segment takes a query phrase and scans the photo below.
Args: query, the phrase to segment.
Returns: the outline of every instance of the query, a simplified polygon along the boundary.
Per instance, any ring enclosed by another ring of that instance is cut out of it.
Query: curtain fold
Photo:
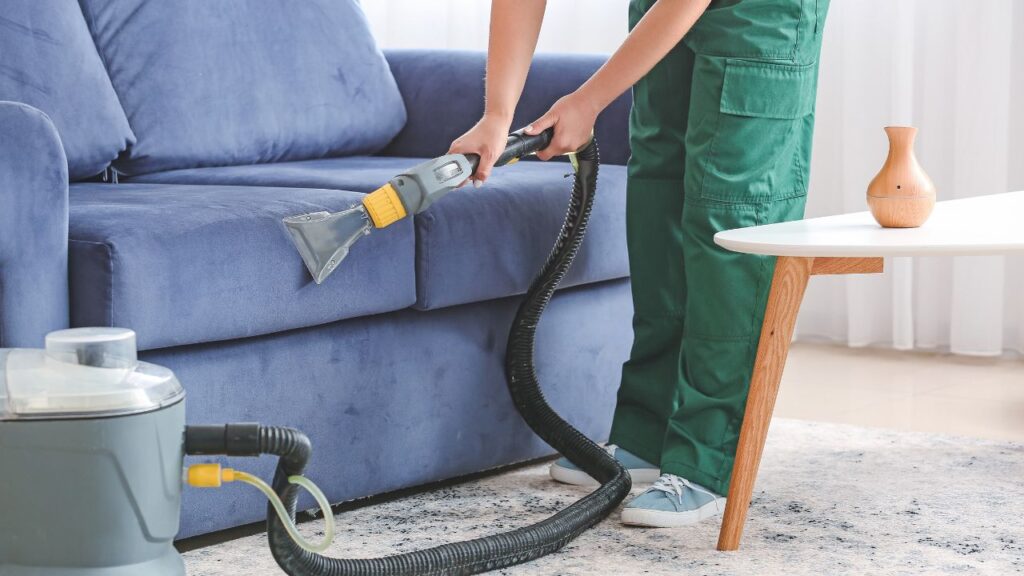
[[[825,33],[816,113],[817,123],[807,216],[817,216],[865,210],[865,187],[883,163],[888,148],[883,126],[908,123],[919,128],[916,151],[922,165],[935,182],[940,200],[1024,189],[1024,44],[1024,3],[1007,0],[855,0],[833,0]],[[1024,256],[968,258],[889,258],[886,274],[880,276],[815,278],[809,288],[797,327],[797,338],[822,338],[859,346],[885,346],[901,349],[939,349],[967,355],[997,355],[1009,351],[1024,352]],[[375,0],[362,3],[383,47],[486,49],[489,2],[474,0],[423,2],[419,0]],[[542,51],[612,52],[625,36],[628,0],[551,0],[538,48]]]
[[[864,209],[863,196],[866,184],[883,163],[888,144],[880,128],[889,124],[909,124],[919,127],[916,151],[921,162],[936,184],[940,201],[1024,188],[1020,134],[1024,118],[1011,104],[1024,86],[1024,45],[1014,34],[1024,20],[1012,0],[987,0],[969,3],[948,0],[833,2],[822,57],[822,88],[818,103],[818,127],[807,216],[815,216]],[[1024,352],[1021,304],[1024,264],[1019,257],[976,257],[968,258],[891,258],[885,276],[812,281],[807,297],[807,308],[796,328],[798,337],[826,338],[858,346],[878,345],[904,349],[940,349],[968,355],[997,355],[1007,351]]]

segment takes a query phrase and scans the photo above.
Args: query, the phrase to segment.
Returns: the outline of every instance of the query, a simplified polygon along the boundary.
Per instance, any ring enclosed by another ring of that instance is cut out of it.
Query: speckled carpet
[[[508,575],[593,574],[710,575],[799,575],[1024,574],[1024,445],[776,419],[771,430],[741,550],[730,554],[714,551],[719,524],[717,520],[680,530],[653,530],[622,527],[616,514],[554,555],[501,572]],[[330,555],[354,557],[375,557],[506,530],[547,516],[581,496],[582,490],[550,482],[545,465],[526,467],[476,481],[340,514],[337,518],[340,531]],[[261,534],[190,552],[184,556],[190,576],[279,575]],[[306,534],[316,533],[318,521],[301,525]]]

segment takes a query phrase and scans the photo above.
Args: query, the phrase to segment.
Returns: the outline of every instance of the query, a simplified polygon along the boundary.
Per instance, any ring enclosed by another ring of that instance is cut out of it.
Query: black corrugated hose
[[[560,417],[545,400],[536,375],[534,363],[535,334],[540,317],[573,260],[583,239],[594,199],[599,161],[596,143],[592,142],[577,154],[577,168],[567,215],[552,251],[521,303],[510,330],[506,354],[506,372],[508,388],[518,411],[531,428],[546,442],[602,484],[595,491],[545,520],[504,533],[376,559],[348,559],[332,558],[305,551],[292,541],[273,509],[268,506],[269,544],[274,558],[285,572],[292,576],[353,576],[467,575],[501,568],[535,559],[557,550],[608,515],[628,494],[631,484],[628,472],[604,450]],[[291,429],[269,427],[259,429],[259,452],[281,456],[272,485],[294,518],[298,489],[287,481],[288,476],[302,473],[311,452],[310,443],[302,433]]]

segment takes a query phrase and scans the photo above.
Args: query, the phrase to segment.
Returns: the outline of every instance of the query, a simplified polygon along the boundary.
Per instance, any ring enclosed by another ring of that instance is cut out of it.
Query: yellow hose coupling
[[[224,483],[236,481],[235,470],[230,468],[222,468],[220,464],[212,463],[207,464],[200,464],[189,466],[187,470],[187,484],[193,487],[206,488],[214,488],[219,487]]]
[[[388,183],[367,195],[363,198],[363,204],[371,220],[376,228],[383,228],[403,218],[407,215],[405,208],[398,194],[392,185]]]

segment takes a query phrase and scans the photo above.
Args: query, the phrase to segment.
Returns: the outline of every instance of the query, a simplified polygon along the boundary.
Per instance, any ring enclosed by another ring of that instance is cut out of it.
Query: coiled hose
[[[343,559],[327,557],[303,550],[288,536],[285,525],[268,505],[269,544],[274,558],[285,572],[292,576],[357,576],[466,575],[502,568],[541,557],[557,550],[608,515],[627,495],[631,486],[630,475],[618,461],[559,416],[546,401],[537,378],[534,362],[535,334],[541,315],[571,264],[584,237],[595,194],[599,161],[597,142],[592,142],[576,155],[576,171],[568,211],[557,240],[541,271],[528,290],[511,326],[506,352],[506,373],[508,388],[518,411],[535,433],[601,484],[596,490],[554,515],[535,524],[499,534],[376,559]],[[286,478],[302,473],[311,452],[310,441],[301,433],[291,429],[270,427],[259,430],[259,449],[261,453],[278,455],[280,459],[273,482],[273,487],[294,519],[298,490]]]

